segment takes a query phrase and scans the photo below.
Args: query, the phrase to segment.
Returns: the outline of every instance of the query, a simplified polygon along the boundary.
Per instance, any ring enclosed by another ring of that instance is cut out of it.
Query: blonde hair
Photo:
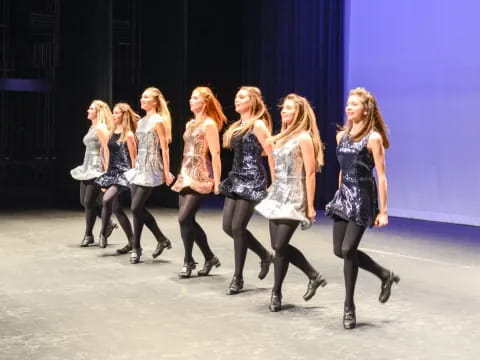
[[[133,111],[129,104],[125,103],[118,103],[114,105],[113,109],[117,108],[121,111],[122,115],[122,132],[119,139],[120,142],[124,142],[128,133],[130,132],[135,133],[137,123],[140,118],[138,114]],[[114,129],[112,129],[113,134]]]
[[[97,124],[103,124],[107,127],[108,131],[111,131],[113,127],[113,118],[112,113],[108,104],[101,100],[93,100],[91,104],[95,106],[96,114]]]
[[[272,139],[276,146],[283,144],[292,138],[297,136],[303,132],[308,132],[312,140],[314,149],[315,165],[316,170],[319,172],[324,164],[324,146],[321,140],[316,121],[316,116],[310,104],[307,99],[296,94],[291,93],[284,98],[282,105],[282,108],[286,100],[291,100],[295,105],[295,111],[292,122],[289,126],[284,122],[282,122],[281,130],[279,134],[275,135]]]
[[[389,148],[390,144],[387,134],[388,132],[388,128],[382,117],[375,98],[371,93],[364,88],[358,87],[349,91],[349,96],[358,96],[361,100],[364,110],[367,114],[365,116],[366,122],[364,128],[351,140],[358,141],[365,136],[371,131],[373,130],[377,132],[381,135],[384,148]],[[353,125],[352,121],[348,120],[343,130],[348,134],[351,130]]]
[[[231,124],[223,136],[223,146],[227,148],[231,148],[231,141],[233,137],[242,135],[252,128],[256,120],[262,120],[265,124],[270,132],[272,131],[272,122],[271,117],[265,104],[264,104],[260,89],[252,86],[242,86],[237,93],[243,90],[247,91],[251,102],[250,107],[250,117],[243,125],[240,119]]]
[[[149,87],[144,91],[148,91],[152,93],[154,98],[156,102],[156,112],[163,118],[165,126],[167,142],[170,143],[172,139],[171,132],[171,116],[170,112],[168,108],[168,104],[164,97],[162,93],[158,88],[154,87]]]
[[[200,95],[205,103],[204,114],[208,117],[213,119],[216,123],[219,131],[223,128],[223,126],[226,121],[226,117],[223,111],[222,106],[218,100],[215,96],[210,88],[204,86],[200,86],[195,88],[192,92],[197,91]]]

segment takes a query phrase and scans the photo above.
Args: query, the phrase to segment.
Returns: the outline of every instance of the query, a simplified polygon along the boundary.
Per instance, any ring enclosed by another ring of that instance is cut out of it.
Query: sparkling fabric
[[[249,131],[242,136],[237,136],[232,139],[232,147],[234,152],[234,156],[232,168],[227,177],[220,185],[220,191],[223,195],[235,198],[239,197],[243,199],[258,202],[266,197],[266,172],[262,158],[262,147],[253,131]]]
[[[155,126],[156,126],[155,117],[149,118],[151,119],[142,118],[138,123],[136,134],[138,141],[138,151],[135,166],[135,168],[131,169],[124,173],[125,177],[130,183],[142,186],[151,187],[159,186],[164,183],[163,162],[161,152],[160,141]]]
[[[344,135],[337,147],[337,156],[342,174],[340,187],[337,191],[333,199],[326,207],[326,214],[330,216],[336,215],[344,219],[349,220],[366,227],[372,226],[378,211],[377,189],[375,180],[372,172],[374,165],[374,160],[367,147],[368,140],[371,133],[370,133],[357,142],[352,141],[348,134]]]
[[[277,148],[274,148],[275,166],[275,177],[274,181],[270,187],[267,197],[256,206],[255,210],[268,219],[284,219],[297,220],[301,222],[302,229],[308,228],[311,224],[310,220],[306,217],[307,199],[306,195],[305,174],[304,164],[298,136],[289,140]]]
[[[179,192],[183,189],[188,187],[197,192],[203,194],[207,194],[213,191],[214,181],[212,177],[213,172],[208,150],[208,146],[205,132],[202,126],[194,126],[190,122],[183,136],[184,142],[184,146],[183,159],[180,172],[175,183],[172,187],[172,190]]]
[[[109,161],[109,169],[95,181],[99,185],[103,188],[107,188],[112,185],[117,185],[123,187],[128,187],[129,183],[125,177],[124,172],[130,169],[130,159],[127,146],[125,142],[118,142],[121,134],[117,134],[113,133],[108,144],[110,154]]]
[[[84,137],[83,142],[86,148],[83,164],[71,170],[71,175],[74,179],[82,181],[90,180],[94,179],[98,177],[104,173],[100,153],[101,145],[98,137],[96,132],[96,128],[92,126]]]

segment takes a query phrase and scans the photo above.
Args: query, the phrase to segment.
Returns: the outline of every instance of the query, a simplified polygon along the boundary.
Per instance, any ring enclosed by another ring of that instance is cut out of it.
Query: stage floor
[[[210,277],[177,278],[183,262],[183,248],[176,219],[176,210],[153,209],[153,213],[162,229],[173,243],[173,248],[154,261],[151,257],[156,242],[145,228],[143,239],[144,255],[140,264],[130,265],[128,255],[116,256],[115,249],[125,244],[125,238],[121,230],[115,230],[106,249],[95,246],[79,248],[85,222],[81,211],[27,211],[0,214],[0,359],[130,359],[229,359],[382,359],[476,359],[480,357],[480,228],[392,218],[388,228],[368,230],[360,246],[384,266],[392,269],[402,277],[387,305],[378,303],[380,280],[360,270],[356,289],[357,329],[348,332],[342,328],[342,309],[344,293],[342,261],[332,254],[330,219],[322,218],[308,231],[297,230],[293,242],[328,280],[328,286],[320,289],[312,300],[304,302],[302,298],[308,281],[299,270],[291,266],[284,284],[283,295],[284,311],[272,314],[268,309],[274,267],[264,281],[258,279],[258,258],[249,252],[244,275],[246,291],[234,296],[224,295],[233,272],[233,241],[222,232],[220,210],[201,210],[197,218],[208,234],[211,246],[223,265],[213,270]],[[249,227],[259,240],[269,247],[268,223],[256,214]],[[204,260],[196,247],[193,254],[201,267]],[[94,231],[98,234],[99,220]]]

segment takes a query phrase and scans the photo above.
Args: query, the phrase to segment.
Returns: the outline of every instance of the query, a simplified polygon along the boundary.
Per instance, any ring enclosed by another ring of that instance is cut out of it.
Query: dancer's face
[[[140,101],[141,108],[146,111],[148,111],[154,108],[156,104],[156,101],[152,92],[148,90],[147,90],[142,93],[142,95]]]
[[[112,114],[113,116],[113,121],[114,125],[120,125],[122,122],[123,114],[119,107],[115,107]]]
[[[97,112],[94,103],[92,103],[87,110],[87,118],[92,121],[96,119],[97,117]]]
[[[251,104],[251,99],[249,94],[247,90],[243,89],[241,89],[241,90],[237,92],[234,103],[235,103],[235,111],[240,114],[246,114],[250,112]]]
[[[190,110],[194,113],[200,113],[203,111],[205,104],[203,98],[200,93],[196,90],[194,92],[193,90],[191,97],[189,101],[190,106]]]
[[[283,102],[282,106],[281,115],[282,122],[286,124],[287,127],[291,125],[295,116],[296,108],[294,101],[290,99],[288,99]]]
[[[360,97],[357,95],[353,95],[348,98],[345,111],[346,111],[347,119],[350,121],[357,122],[355,121],[360,121],[365,117],[364,113],[365,109]]]

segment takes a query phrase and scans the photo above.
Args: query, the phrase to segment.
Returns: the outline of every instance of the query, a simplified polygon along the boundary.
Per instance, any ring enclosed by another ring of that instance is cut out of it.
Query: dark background
[[[117,0],[89,0],[79,1],[55,0],[0,0],[1,77],[0,84],[0,208],[20,208],[79,207],[77,182],[70,177],[69,170],[82,163],[84,150],[82,139],[89,125],[85,112],[93,99],[102,99],[112,105],[120,101],[127,101],[138,111],[140,94],[147,86],[155,86],[161,89],[169,103],[173,118],[173,140],[170,148],[172,173],[178,173],[183,148],[182,135],[185,123],[189,119],[188,100],[192,89],[200,84],[210,86],[219,98],[230,121],[237,120],[232,106],[235,93],[241,85],[255,85],[261,88],[278,130],[279,124],[278,106],[282,97],[291,92],[306,96],[314,106],[321,135],[326,147],[326,166],[317,179],[316,207],[321,207],[332,197],[337,185],[337,165],[335,155],[335,131],[343,116],[343,37],[344,3],[337,0],[245,0],[240,2],[216,0],[195,1]],[[177,194],[162,186],[154,191],[149,205],[177,207]],[[232,165],[230,151],[222,151],[223,177]],[[222,198],[211,196],[211,206],[221,206]]]

